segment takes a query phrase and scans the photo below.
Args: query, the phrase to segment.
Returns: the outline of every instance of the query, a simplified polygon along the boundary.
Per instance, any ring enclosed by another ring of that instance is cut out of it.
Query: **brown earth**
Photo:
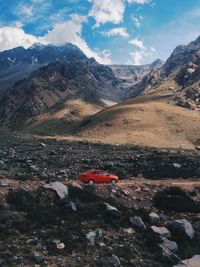
[[[166,97],[158,96],[144,96],[113,106],[98,113],[83,123],[77,128],[76,133],[77,136],[93,140],[115,144],[134,144],[140,146],[172,148],[186,148],[193,149],[200,138],[200,118],[198,113],[193,111],[176,106],[167,101]]]

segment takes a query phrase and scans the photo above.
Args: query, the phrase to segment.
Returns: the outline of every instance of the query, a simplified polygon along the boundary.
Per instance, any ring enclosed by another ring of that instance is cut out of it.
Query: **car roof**
[[[92,170],[87,171],[90,172],[106,172],[108,171],[102,170],[98,170],[94,169]]]

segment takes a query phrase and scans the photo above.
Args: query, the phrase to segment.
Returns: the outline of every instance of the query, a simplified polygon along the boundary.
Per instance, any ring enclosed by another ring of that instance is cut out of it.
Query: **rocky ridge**
[[[200,91],[199,84],[200,41],[200,36],[197,39],[189,44],[184,46],[182,45],[177,47],[162,67],[158,71],[153,71],[145,76],[140,83],[137,84],[130,88],[130,96],[135,96],[139,94],[148,94],[164,96],[168,96],[168,100],[182,107],[192,109],[199,110],[199,95]]]

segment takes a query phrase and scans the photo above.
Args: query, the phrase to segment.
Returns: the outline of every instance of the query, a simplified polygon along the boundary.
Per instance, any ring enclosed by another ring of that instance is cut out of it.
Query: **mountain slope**
[[[79,126],[76,130],[75,135],[79,137],[86,138],[97,141],[122,144],[134,144],[140,146],[156,147],[175,148],[194,148],[194,145],[200,144],[200,115],[194,112],[171,104],[167,104],[164,97],[155,97],[145,96],[143,97],[139,97],[133,100],[110,107],[98,113],[88,120],[81,124]]]
[[[31,47],[27,49],[20,47],[0,52],[0,92],[5,90],[12,86],[15,82],[28,76],[31,72],[41,67],[42,66],[47,64],[56,60],[66,61],[75,60],[80,60],[86,58],[83,52],[76,46],[69,43],[64,44],[66,45],[61,46],[57,46],[49,45],[45,46],[40,44],[36,44]]]
[[[119,100],[121,96],[121,93],[117,78],[114,75],[110,68],[99,64],[93,59],[88,59],[87,58],[80,60],[75,60],[68,62],[63,62],[57,61],[41,68],[32,73],[29,78],[16,82],[15,86],[0,100],[0,126],[11,129],[18,129],[37,116],[48,111],[48,110],[61,101],[76,97],[88,102],[95,103],[101,102],[101,99],[115,100]]]
[[[125,89],[129,88],[129,87],[134,85],[141,81],[143,77],[152,71],[161,68],[164,63],[162,60],[158,59],[153,62],[153,63],[145,65],[109,65],[109,66],[113,71],[117,78],[118,77],[122,82],[122,87]]]
[[[200,37],[193,42],[185,46],[178,46],[173,52],[161,69],[157,71],[153,71],[144,77],[141,82],[137,84],[130,88],[129,95],[130,97],[134,97],[136,91],[141,94],[160,95],[164,95],[169,96],[168,100],[180,106],[191,109],[200,110],[200,75],[199,77],[200,69]]]

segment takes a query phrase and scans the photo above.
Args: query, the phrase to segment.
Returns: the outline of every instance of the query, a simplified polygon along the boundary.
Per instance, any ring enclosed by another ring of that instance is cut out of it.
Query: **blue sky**
[[[142,64],[149,63],[158,58],[165,60],[177,45],[182,44],[186,44],[195,39],[200,35],[200,0],[0,0],[0,51],[12,48],[20,45],[26,48],[37,42],[47,44],[51,43],[56,45],[60,45],[66,42],[71,42],[77,45],[90,57],[95,57],[100,63],[111,64]]]

